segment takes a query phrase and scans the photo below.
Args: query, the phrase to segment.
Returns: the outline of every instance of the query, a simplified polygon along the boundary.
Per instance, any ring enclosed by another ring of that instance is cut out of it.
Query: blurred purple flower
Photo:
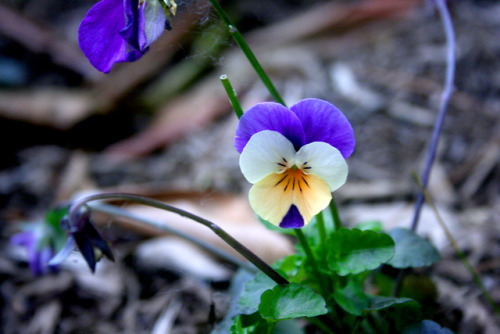
[[[160,0],[101,0],[89,10],[79,27],[79,45],[85,55],[96,69],[105,73],[110,71],[114,63],[134,61],[138,59],[149,50],[149,46],[162,34],[165,29],[167,20],[164,9]],[[169,4],[176,3],[170,0]]]
[[[29,266],[32,272],[35,276],[39,276],[47,274],[51,272],[57,272],[59,266],[55,265],[49,265],[49,260],[54,256],[55,252],[54,246],[50,242],[44,235],[42,228],[38,227],[20,232],[12,236],[10,240],[11,244],[21,246],[25,248],[27,252]]]

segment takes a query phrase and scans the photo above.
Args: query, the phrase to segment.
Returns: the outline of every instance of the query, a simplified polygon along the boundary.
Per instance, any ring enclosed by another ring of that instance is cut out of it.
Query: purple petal
[[[48,265],[49,260],[53,255],[53,251],[48,247],[42,247],[41,249],[34,252],[30,254],[29,262],[29,266],[32,272],[36,276],[40,276],[45,274],[49,272],[50,268]]]
[[[85,55],[93,66],[98,70],[106,73],[110,71],[114,63],[119,62],[138,60],[143,54],[130,46],[118,33],[122,29],[125,27],[125,18],[123,0],[102,0],[95,5],[90,9],[80,25],[79,30],[79,45]]]
[[[19,245],[23,246],[27,248],[34,248],[36,240],[35,235],[33,231],[24,231],[14,234],[10,239],[10,243],[14,245]]]
[[[159,38],[166,28],[166,23],[165,12],[161,4],[161,1],[146,1],[144,7],[144,18],[145,22],[144,27],[144,32],[146,36],[146,46],[151,45],[155,40]]]
[[[68,236],[67,242],[66,242],[65,246],[61,249],[59,251],[55,256],[51,258],[49,262],[48,261],[49,266],[53,266],[56,267],[59,265],[72,253],[76,246],[76,242],[72,236]]]
[[[304,143],[305,136],[299,118],[288,109],[280,104],[272,102],[264,102],[256,105],[248,110],[241,118],[237,128],[234,143],[236,149],[240,154],[248,142],[251,136],[258,132],[265,130],[272,130],[280,133],[293,143],[297,151]]]
[[[355,144],[354,132],[349,122],[343,113],[331,103],[323,100],[310,98],[302,100],[290,108],[297,116],[301,120],[305,135],[305,144],[318,141],[328,143],[339,150],[344,158],[349,157],[354,150]]]
[[[144,53],[148,51],[149,47],[163,32],[165,28],[165,15],[162,7],[160,1],[147,1],[139,5],[138,0],[123,0],[126,17],[126,27],[119,32],[120,36],[136,49],[141,52]]]
[[[145,21],[144,18],[144,12],[145,6],[144,2],[140,7],[138,0],[123,0],[123,6],[126,17],[126,25],[123,29],[119,31],[119,35],[132,46],[137,50],[143,53],[147,51],[147,47],[146,36],[144,30]]]
[[[292,205],[280,224],[279,225],[280,227],[285,228],[300,228],[304,226],[304,220],[299,211],[295,205]]]

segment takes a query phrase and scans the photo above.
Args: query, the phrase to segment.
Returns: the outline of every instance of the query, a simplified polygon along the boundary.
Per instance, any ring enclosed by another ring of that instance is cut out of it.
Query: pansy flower
[[[340,110],[327,101],[316,99],[303,99],[289,109],[278,103],[266,102],[255,105],[242,116],[236,130],[235,147],[241,154],[239,163],[244,177],[253,185],[249,193],[250,205],[261,218],[283,228],[299,228],[310,222],[313,217],[329,205],[332,197],[331,193],[344,184],[348,173],[348,168],[345,159],[352,154],[355,144],[353,130],[349,122]]]
[[[89,10],[79,27],[79,45],[85,55],[96,69],[106,73],[110,71],[114,63],[121,62],[134,61],[138,59],[149,50],[149,46],[160,36],[168,25],[168,7],[171,13],[175,15],[176,3],[172,0],[101,0]]]

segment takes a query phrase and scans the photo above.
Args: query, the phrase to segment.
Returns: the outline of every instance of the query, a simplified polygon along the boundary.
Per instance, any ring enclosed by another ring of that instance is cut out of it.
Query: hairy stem
[[[209,228],[225,242],[272,279],[278,284],[288,284],[288,281],[255,254],[231,236],[216,224],[208,220],[183,210],[162,202],[139,195],[124,193],[102,193],[88,196],[74,202],[70,208],[68,214],[70,224],[76,221],[79,210],[89,202],[99,200],[126,200],[153,207],[175,213],[181,216],[188,218]]]
[[[189,241],[223,259],[237,266],[246,268],[250,272],[255,272],[256,268],[248,262],[243,261],[229,253],[204,241],[194,237],[187,233],[158,222],[133,213],[121,208],[111,205],[99,203],[101,204],[95,204],[89,205],[92,211],[103,213],[117,217],[121,217],[140,222],[142,224],[150,226],[160,231],[169,233],[177,236]]]

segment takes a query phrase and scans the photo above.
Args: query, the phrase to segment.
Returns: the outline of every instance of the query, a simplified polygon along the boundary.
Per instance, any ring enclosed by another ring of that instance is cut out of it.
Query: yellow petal
[[[275,186],[283,183],[283,178],[286,175],[274,173],[269,175],[255,184],[254,184],[249,193],[249,201],[253,210],[262,218],[279,227],[279,223],[280,223],[292,204],[293,194],[291,191],[283,191],[283,187]]]
[[[328,206],[332,198],[329,185],[316,175],[311,174],[309,175],[305,175],[300,180],[301,182],[294,192],[293,204],[297,207],[304,220],[304,224],[309,223],[313,217]]]
[[[312,217],[328,206],[331,199],[330,189],[327,183],[320,178],[312,174],[305,175],[301,170],[295,168],[291,168],[280,174],[274,173],[269,175],[257,183],[251,188],[249,196],[250,202],[253,209],[259,216],[275,225],[279,226],[283,218],[289,210],[292,204],[296,206],[304,220],[304,225],[311,221]]]

